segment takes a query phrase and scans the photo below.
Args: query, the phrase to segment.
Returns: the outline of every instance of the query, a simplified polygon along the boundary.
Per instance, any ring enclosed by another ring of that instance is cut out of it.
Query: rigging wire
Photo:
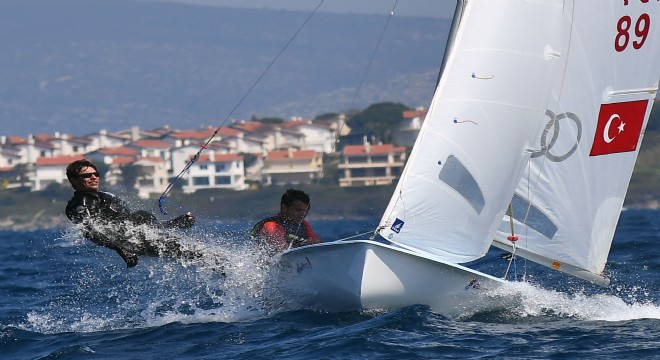
[[[513,212],[513,205],[511,202],[508,209],[510,228],[511,235],[506,238],[511,242],[513,247],[507,268],[503,277],[505,280],[508,276],[508,274],[512,264],[515,262],[516,252],[516,243],[519,237],[515,233],[513,218],[514,217]]]
[[[180,172],[168,185],[164,191],[160,196],[158,200],[158,205],[161,212],[167,216],[167,212],[164,207],[165,199],[173,189],[178,180],[180,179],[199,158],[203,150],[207,149],[209,145],[221,129],[228,121],[234,113],[268,72],[286,50],[301,31],[316,13],[325,0],[321,0],[318,4],[301,25],[297,29],[278,53],[271,61],[231,110],[220,125],[203,145],[201,145],[198,151],[186,164]]]
[[[398,0],[395,1],[385,24],[380,34],[375,47],[372,53],[368,63],[363,73],[359,84],[357,88],[351,103],[351,107],[353,107],[363,85],[367,75],[374,60],[377,52],[380,47],[382,40],[387,29],[394,14],[395,9],[398,3]],[[338,140],[338,136],[334,145],[335,147]]]

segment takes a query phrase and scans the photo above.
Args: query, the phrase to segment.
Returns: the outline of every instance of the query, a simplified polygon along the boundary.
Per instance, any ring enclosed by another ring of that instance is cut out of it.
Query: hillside
[[[2,129],[2,136],[60,132],[82,135],[104,128],[114,131],[138,125],[144,128],[156,128],[167,124],[179,128],[198,128],[206,125],[219,126],[254,84],[253,89],[231,117],[243,120],[252,116],[305,117],[348,109],[389,15],[347,15],[318,13],[309,21],[263,77],[255,83],[308,17],[308,12],[243,9],[129,1],[45,0],[2,0],[0,4],[0,38],[4,38],[0,59],[0,121],[11,126]],[[360,108],[375,102],[395,100],[412,107],[428,105],[434,88],[450,25],[450,20],[398,17],[392,18],[354,106]]]

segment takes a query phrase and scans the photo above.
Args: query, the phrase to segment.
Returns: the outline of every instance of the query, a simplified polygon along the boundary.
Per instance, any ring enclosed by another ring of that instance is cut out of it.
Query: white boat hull
[[[365,309],[388,309],[418,304],[429,305],[433,310],[448,316],[467,314],[502,307],[502,301],[488,294],[492,290],[502,285],[505,281],[459,265],[445,263],[434,258],[429,254],[422,254],[394,246],[367,240],[358,240],[319,244],[290,250],[282,254],[280,260],[280,284],[296,306],[325,311],[345,311]]]

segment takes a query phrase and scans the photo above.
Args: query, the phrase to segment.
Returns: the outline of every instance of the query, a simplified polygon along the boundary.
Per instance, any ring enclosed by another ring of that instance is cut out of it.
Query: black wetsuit
[[[193,258],[199,257],[198,253],[191,251],[183,250],[176,237],[164,232],[158,232],[157,229],[185,228],[192,226],[193,222],[184,215],[168,221],[158,222],[153,214],[146,211],[131,212],[127,206],[116,196],[110,193],[101,191],[75,191],[73,198],[69,201],[66,207],[66,215],[73,223],[83,223],[83,236],[95,243],[114,250],[123,258],[129,268],[137,265],[139,255]],[[148,225],[149,232],[145,231],[145,227],[139,227],[144,224]]]

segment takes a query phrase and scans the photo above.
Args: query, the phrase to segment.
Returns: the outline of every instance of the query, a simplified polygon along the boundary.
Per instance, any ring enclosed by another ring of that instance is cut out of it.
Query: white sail
[[[427,116],[401,178],[380,223],[380,235],[401,246],[431,253],[448,262],[463,263],[483,256],[489,247],[527,162],[530,148],[545,124],[544,119],[554,82],[563,69],[560,54],[570,32],[563,8],[565,1],[553,0],[522,1],[518,0],[476,0],[459,2],[460,15],[445,57],[444,68]]]
[[[395,244],[384,244],[372,240],[338,241],[287,250],[280,258],[282,272],[292,292],[291,298],[323,309],[384,308],[424,303],[446,315],[474,306],[507,307],[487,294],[506,281],[459,265],[483,256],[496,235],[494,245],[508,248],[509,223],[501,220],[513,197],[514,231],[519,237],[516,253],[538,262],[603,284],[607,281],[598,275],[603,269],[652,102],[656,95],[660,65],[660,33],[656,28],[659,17],[660,2],[651,0],[460,0],[439,83],[424,124],[395,192],[380,222],[379,233]]]
[[[556,78],[552,101],[548,105],[545,118],[546,128],[534,145],[536,150],[513,198],[514,230],[521,237],[517,244],[521,256],[605,285],[608,281],[598,277],[604,268],[644,131],[657,90],[660,71],[660,3],[656,1],[622,0],[566,0],[564,15],[572,29],[567,46],[569,53],[561,55],[566,67]],[[506,216],[496,240],[496,245],[506,247],[511,246],[505,237],[511,233],[509,220]]]

